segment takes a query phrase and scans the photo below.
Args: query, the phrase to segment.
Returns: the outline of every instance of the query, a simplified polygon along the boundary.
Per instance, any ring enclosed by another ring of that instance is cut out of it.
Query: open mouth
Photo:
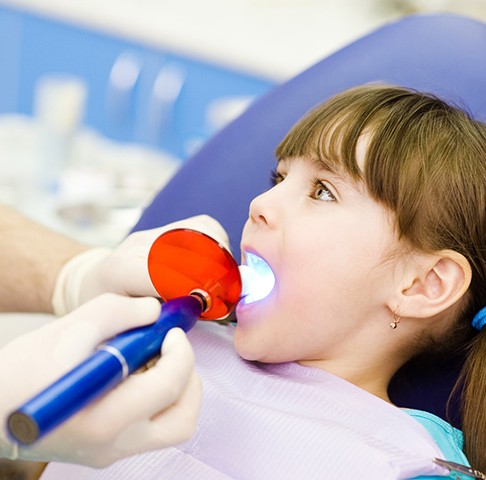
[[[244,264],[239,267],[240,274],[242,278],[242,303],[249,304],[267,297],[274,287],[276,279],[274,273],[264,259],[253,253],[248,252],[244,252]]]

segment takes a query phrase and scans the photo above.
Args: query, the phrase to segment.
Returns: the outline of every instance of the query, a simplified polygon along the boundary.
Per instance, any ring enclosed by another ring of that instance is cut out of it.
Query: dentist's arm
[[[71,258],[87,249],[88,247],[44,227],[37,223],[26,218],[10,207],[0,206],[0,311],[15,311],[52,313],[52,307],[51,300],[55,282],[59,272],[64,264]]]

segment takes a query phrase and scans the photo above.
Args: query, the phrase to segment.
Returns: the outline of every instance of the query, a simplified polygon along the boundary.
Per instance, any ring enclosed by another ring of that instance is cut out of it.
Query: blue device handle
[[[98,350],[84,361],[8,416],[8,431],[13,440],[25,445],[34,443],[92,401],[118,384],[128,375],[141,367],[160,353],[161,346],[168,331],[176,326],[187,332],[193,327],[200,316],[203,308],[200,300],[193,296],[185,296],[168,301],[162,305],[160,316],[154,324],[130,330],[119,335],[108,342],[100,346]]]

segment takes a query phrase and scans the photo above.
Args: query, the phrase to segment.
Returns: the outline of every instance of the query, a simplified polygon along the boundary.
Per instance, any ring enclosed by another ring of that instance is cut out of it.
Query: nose
[[[277,185],[256,197],[251,201],[249,211],[249,219],[252,223],[265,225],[271,227],[275,226],[277,222],[281,205],[278,199],[279,195],[279,185]]]

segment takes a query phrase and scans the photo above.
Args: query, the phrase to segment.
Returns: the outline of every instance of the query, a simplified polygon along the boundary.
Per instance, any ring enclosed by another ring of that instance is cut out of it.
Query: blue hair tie
[[[486,324],[486,307],[483,307],[474,317],[472,321],[472,325],[476,330],[481,331],[482,329]]]

